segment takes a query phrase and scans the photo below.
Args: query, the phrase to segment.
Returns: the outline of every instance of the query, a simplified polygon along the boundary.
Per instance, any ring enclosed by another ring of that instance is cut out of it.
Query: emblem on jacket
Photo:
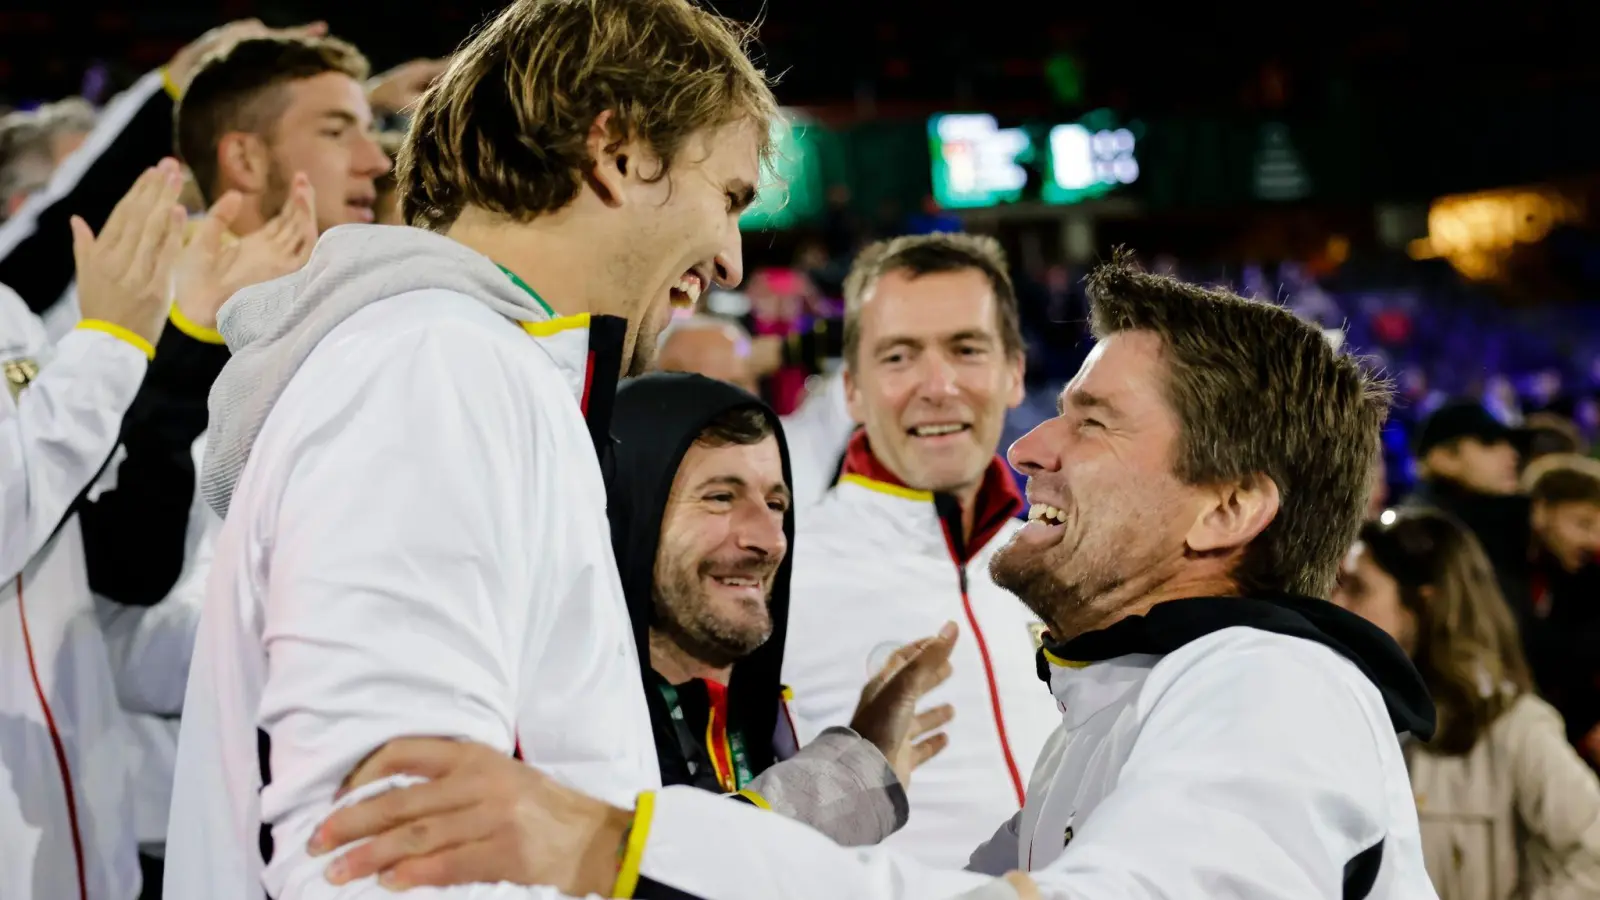
[[[37,377],[39,370],[37,363],[33,359],[25,358],[19,358],[0,363],[0,374],[3,374],[5,384],[12,399],[16,400],[24,389]]]
[[[1065,827],[1064,836],[1063,847],[1070,843],[1074,835],[1073,826],[1069,825]]]

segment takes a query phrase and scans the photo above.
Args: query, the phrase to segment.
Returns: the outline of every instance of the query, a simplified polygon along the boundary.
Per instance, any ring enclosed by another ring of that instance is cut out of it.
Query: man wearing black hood
[[[779,684],[790,599],[790,553],[795,530],[789,457],[778,417],[764,403],[738,387],[695,374],[661,373],[633,379],[619,389],[613,410],[614,470],[608,481],[608,512],[617,562],[638,645],[663,785],[689,785],[724,793],[808,823],[845,845],[875,844],[906,822],[904,781],[912,768],[944,749],[944,734],[912,742],[949,719],[950,709],[942,706],[913,717],[912,707],[944,667],[936,652],[919,654],[874,683],[849,728],[831,728],[800,749]]]

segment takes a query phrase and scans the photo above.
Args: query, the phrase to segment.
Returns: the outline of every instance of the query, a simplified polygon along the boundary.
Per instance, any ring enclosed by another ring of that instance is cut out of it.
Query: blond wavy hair
[[[768,135],[779,110],[767,79],[746,54],[752,31],[683,0],[517,0],[459,50],[447,72],[421,97],[398,161],[398,183],[405,223],[435,230],[445,230],[469,204],[522,221],[566,207],[579,194],[585,173],[594,165],[587,142],[596,117],[609,110],[612,141],[641,140],[664,164],[655,177],[664,178],[689,137],[699,131],[748,120],[760,126],[762,163],[772,154]]]

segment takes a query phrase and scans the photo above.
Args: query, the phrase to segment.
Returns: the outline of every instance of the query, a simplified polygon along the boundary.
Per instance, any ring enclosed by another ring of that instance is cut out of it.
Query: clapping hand
[[[215,328],[218,310],[237,290],[294,272],[304,265],[317,241],[314,193],[304,174],[297,174],[282,210],[262,228],[242,238],[227,240],[228,232],[242,208],[243,196],[230,190],[213,205],[195,235],[180,255],[174,275],[175,302],[186,319],[206,329]]]
[[[125,329],[153,345],[160,335],[167,313],[172,272],[181,247],[186,212],[176,203],[182,184],[178,162],[169,158],[144,173],[110,213],[98,236],[80,216],[70,217],[80,310],[84,319],[108,322]]]

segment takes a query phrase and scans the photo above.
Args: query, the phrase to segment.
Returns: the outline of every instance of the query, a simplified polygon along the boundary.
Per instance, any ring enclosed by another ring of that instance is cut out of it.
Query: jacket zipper
[[[960,512],[956,508],[954,525],[949,515],[941,515],[947,546],[957,570],[963,609],[977,647],[984,670],[995,725],[1003,757],[1016,794],[1019,807],[1025,804],[1026,790],[1011,749],[1004,721],[997,684],[987,644],[971,604],[966,566],[963,561],[962,544],[960,538]]]

